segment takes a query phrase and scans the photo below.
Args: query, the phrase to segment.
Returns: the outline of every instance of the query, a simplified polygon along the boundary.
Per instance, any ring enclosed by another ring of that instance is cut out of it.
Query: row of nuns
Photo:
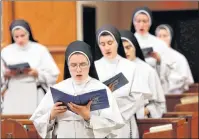
[[[4,64],[4,69],[1,73],[2,86],[8,87],[3,97],[4,103],[3,113],[16,114],[22,114],[27,113],[32,115],[30,119],[34,124],[37,131],[42,138],[51,138],[54,136],[61,138],[138,138],[139,136],[136,119],[150,118],[161,118],[166,111],[165,93],[182,93],[190,87],[188,86],[194,82],[191,73],[187,60],[184,56],[170,47],[170,43],[172,38],[173,33],[171,27],[167,25],[161,25],[157,27],[156,32],[157,37],[150,34],[149,29],[152,23],[152,16],[150,10],[146,7],[137,9],[133,15],[133,20],[132,25],[134,25],[136,31],[133,35],[132,31],[124,30],[120,31],[112,25],[105,25],[98,29],[96,33],[96,46],[90,46],[86,43],[82,41],[74,41],[67,46],[65,54],[64,81],[55,84],[59,71],[55,63],[46,48],[34,40],[29,26],[27,22],[23,20],[17,20],[13,22],[10,29],[13,40],[13,43],[2,50],[2,60]],[[49,85],[63,92],[74,96],[101,89],[105,89],[108,97],[109,107],[104,109],[91,111],[92,100],[86,105],[82,106],[71,102],[66,105],[61,102],[54,103],[51,91]],[[122,73],[127,80],[126,84],[118,89],[114,90],[111,86],[106,86],[104,82],[119,74]],[[6,65],[19,63],[28,62],[32,67],[20,73],[13,72],[6,68]],[[153,51],[147,59],[142,52],[142,48],[153,47]],[[46,92],[39,91],[39,88],[43,88]]]

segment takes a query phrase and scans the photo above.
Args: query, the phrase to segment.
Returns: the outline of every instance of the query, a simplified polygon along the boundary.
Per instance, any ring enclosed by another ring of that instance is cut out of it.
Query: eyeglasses
[[[77,66],[78,67],[82,69],[84,69],[88,67],[90,65],[88,63],[84,62],[82,63],[77,64],[79,63],[73,63],[69,64],[69,68],[73,70],[77,70]]]

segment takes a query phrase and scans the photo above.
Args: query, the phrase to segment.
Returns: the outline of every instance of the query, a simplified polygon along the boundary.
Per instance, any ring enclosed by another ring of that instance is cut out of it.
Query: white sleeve
[[[1,93],[3,93],[7,88],[8,83],[8,79],[5,79],[4,74],[6,69],[5,68],[4,63],[3,65],[3,61],[1,58]]]
[[[37,70],[38,71],[38,75],[37,82],[41,83],[50,84],[52,85],[56,83],[57,78],[60,72],[53,58],[47,49],[43,49],[45,50],[42,53],[42,57],[40,63],[40,65]]]
[[[50,123],[50,113],[52,108],[54,104],[52,98],[52,94],[51,96],[50,90],[44,97],[39,105],[31,117],[30,120],[34,122],[33,123],[37,131],[42,138],[47,138],[45,137],[52,138],[52,134],[51,134],[53,129],[54,123],[54,121],[51,121]]]
[[[111,136],[112,132],[112,130],[122,128],[120,127],[124,126],[124,122],[120,113],[117,103],[115,99],[111,93],[108,87],[107,90],[107,91],[109,102],[110,107],[105,109],[99,110],[99,115],[91,115],[90,121],[88,122],[85,121],[85,124],[86,128],[92,128],[95,138],[104,138],[108,136]]]
[[[149,103],[146,107],[149,111],[151,116],[151,118],[161,118],[164,112],[165,114],[166,110],[165,112],[165,107],[166,107],[164,102],[160,103],[161,102],[155,102],[153,101]]]

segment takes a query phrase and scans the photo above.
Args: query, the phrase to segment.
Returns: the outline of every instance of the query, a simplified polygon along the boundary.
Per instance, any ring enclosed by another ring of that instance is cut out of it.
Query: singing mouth
[[[110,55],[111,53],[112,52],[107,52],[106,55]]]
[[[141,32],[144,32],[144,29],[140,29]]]

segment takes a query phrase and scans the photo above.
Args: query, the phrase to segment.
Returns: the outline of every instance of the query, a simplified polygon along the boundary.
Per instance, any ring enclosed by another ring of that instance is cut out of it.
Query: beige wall
[[[77,6],[77,38],[80,40],[82,40],[83,36],[82,35],[82,7],[83,5],[90,6],[95,6],[96,8],[96,28],[98,28],[103,25],[106,24],[111,24],[117,27],[119,27],[120,26],[119,21],[118,14],[119,16],[119,6],[120,6],[118,2],[106,2],[88,1],[78,1],[76,2]]]

